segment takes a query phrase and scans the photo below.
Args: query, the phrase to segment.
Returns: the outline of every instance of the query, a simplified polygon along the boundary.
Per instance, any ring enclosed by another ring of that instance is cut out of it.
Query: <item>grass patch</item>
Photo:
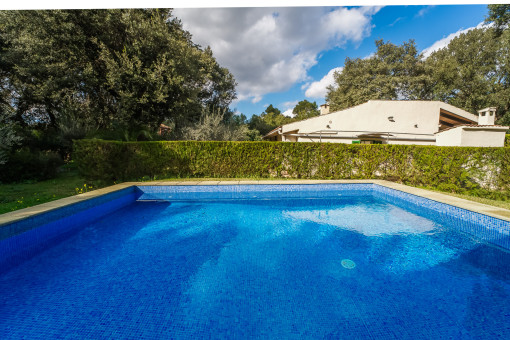
[[[27,181],[18,183],[0,184],[0,214],[6,213],[12,211],[67,197],[106,186],[114,183],[107,183],[96,181],[88,181],[84,179],[74,171],[67,171],[59,174],[57,178],[43,181]]]
[[[480,197],[480,193],[475,190],[471,195],[469,192],[463,193],[457,193],[439,190],[435,188],[429,187],[420,187],[420,188],[441,193],[443,194],[452,196],[472,201],[484,204],[506,209],[510,210],[510,200],[508,200],[508,192],[498,192],[491,197],[502,198],[500,199],[496,199],[484,197]],[[492,192],[485,192],[489,194]]]
[[[480,197],[463,194],[454,193],[438,191],[444,194],[476,202],[484,204],[502,208],[510,210],[510,201],[506,201],[496,200]]]

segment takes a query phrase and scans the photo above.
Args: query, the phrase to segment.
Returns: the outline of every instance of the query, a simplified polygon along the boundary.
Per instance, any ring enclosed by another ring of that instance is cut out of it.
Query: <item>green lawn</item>
[[[60,174],[57,178],[38,182],[34,181],[28,181],[19,183],[5,184],[0,184],[0,214],[32,206],[89,191],[114,184],[94,181],[88,181],[79,175],[74,169]],[[176,178],[172,179],[157,180],[160,181],[171,181],[175,180],[179,181],[208,180],[230,180],[225,178],[218,179],[216,178]],[[252,180],[259,178],[250,178]]]
[[[92,190],[107,185],[96,182],[91,182],[85,180],[75,172],[66,172],[61,174],[56,178],[39,182],[29,181],[20,183],[4,184],[0,184],[0,214],[32,206],[43,203],[74,195],[78,193]]]
[[[114,183],[95,182],[87,181],[80,176],[74,171],[68,171],[60,174],[57,178],[38,182],[28,182],[9,184],[0,184],[0,214],[24,208],[78,194],[79,193],[97,189]],[[510,210],[510,201],[500,201],[483,198],[462,194],[443,192],[442,193],[485,204],[503,208]],[[182,181],[189,180],[231,180],[233,179],[213,178],[191,178],[185,179],[181,178],[179,179],[165,179]],[[260,178],[250,178],[249,180],[255,180]],[[243,179],[234,179],[238,181]]]
[[[510,201],[502,201],[489,199],[480,197],[472,196],[464,194],[460,194],[447,192],[437,191],[444,194],[453,196],[468,200],[469,200],[497,207],[504,208],[510,210]],[[430,190],[430,188],[427,189]]]

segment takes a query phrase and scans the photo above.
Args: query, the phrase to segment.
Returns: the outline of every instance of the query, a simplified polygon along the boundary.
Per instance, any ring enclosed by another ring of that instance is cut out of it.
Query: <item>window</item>
[[[382,144],[382,141],[380,140],[361,140],[360,143],[363,144]]]

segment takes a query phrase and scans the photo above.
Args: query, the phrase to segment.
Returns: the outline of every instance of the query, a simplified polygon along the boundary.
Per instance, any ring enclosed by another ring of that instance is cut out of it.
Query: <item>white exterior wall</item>
[[[437,101],[393,101],[373,100],[360,105],[344,110],[288,124],[282,126],[282,133],[291,133],[296,130],[300,134],[306,133],[315,134],[328,131],[342,130],[336,136],[354,137],[349,140],[341,139],[329,139],[323,135],[322,141],[342,143],[350,143],[354,140],[360,140],[356,136],[364,132],[369,133],[377,132],[381,133],[388,132],[392,133],[392,137],[415,139],[406,141],[387,141],[391,144],[419,144],[434,145],[434,133],[438,132],[440,109],[442,108],[453,113],[476,121],[478,117],[456,107]],[[297,141],[311,141],[305,137],[300,137]],[[393,117],[393,121],[389,121],[388,117]],[[418,139],[430,139],[425,141]]]
[[[448,130],[444,131],[440,133],[436,134],[436,145],[439,146],[462,146],[462,134],[463,130],[462,127],[457,127],[459,128],[455,128]]]
[[[416,141],[398,140],[391,140],[387,143],[390,144],[409,145],[436,145],[436,142],[434,141]]]
[[[323,136],[322,139],[316,137],[310,138],[299,136],[297,142],[322,142],[335,143],[352,144],[353,141],[359,141],[361,138],[328,138],[327,136]],[[435,141],[419,141],[393,140],[389,139],[386,144],[398,144],[403,145],[401,144],[410,145],[436,145]],[[384,140],[383,143],[386,143]]]
[[[492,130],[478,129],[464,129],[462,139],[462,146],[470,146],[493,147],[500,147],[504,146],[505,130],[498,130],[490,129]]]
[[[323,139],[317,138],[313,138],[299,137],[298,140],[298,142],[322,142],[335,143],[352,144],[352,141],[355,139],[335,139],[321,138]]]
[[[436,102],[408,102],[402,101],[398,102],[386,101],[369,101],[369,102],[344,110],[335,112],[301,121],[283,125],[283,133],[290,131],[299,129],[299,133],[308,133],[323,130],[363,131],[396,132],[401,132],[405,133],[412,132],[418,133],[431,134],[438,131],[439,112],[439,108]],[[395,123],[388,120],[391,115],[394,119]],[[413,127],[417,124],[418,128]]]
[[[436,134],[436,145],[441,146],[457,146],[490,147],[500,147],[504,146],[505,132],[505,128],[492,128],[488,127],[484,128],[470,127],[458,127]]]

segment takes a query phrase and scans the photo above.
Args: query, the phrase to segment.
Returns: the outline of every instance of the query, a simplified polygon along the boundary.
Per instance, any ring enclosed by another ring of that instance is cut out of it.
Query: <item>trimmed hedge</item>
[[[194,177],[238,178],[257,177],[261,178],[278,177],[317,179],[369,179],[382,178],[418,186],[432,186],[442,190],[455,191],[460,188],[510,189],[510,148],[441,147],[433,146],[399,145],[359,145],[324,143],[246,142],[159,141],[155,142],[126,142],[95,140],[76,140],[74,144],[74,159],[83,175],[92,179],[117,180],[134,180],[143,178]]]

